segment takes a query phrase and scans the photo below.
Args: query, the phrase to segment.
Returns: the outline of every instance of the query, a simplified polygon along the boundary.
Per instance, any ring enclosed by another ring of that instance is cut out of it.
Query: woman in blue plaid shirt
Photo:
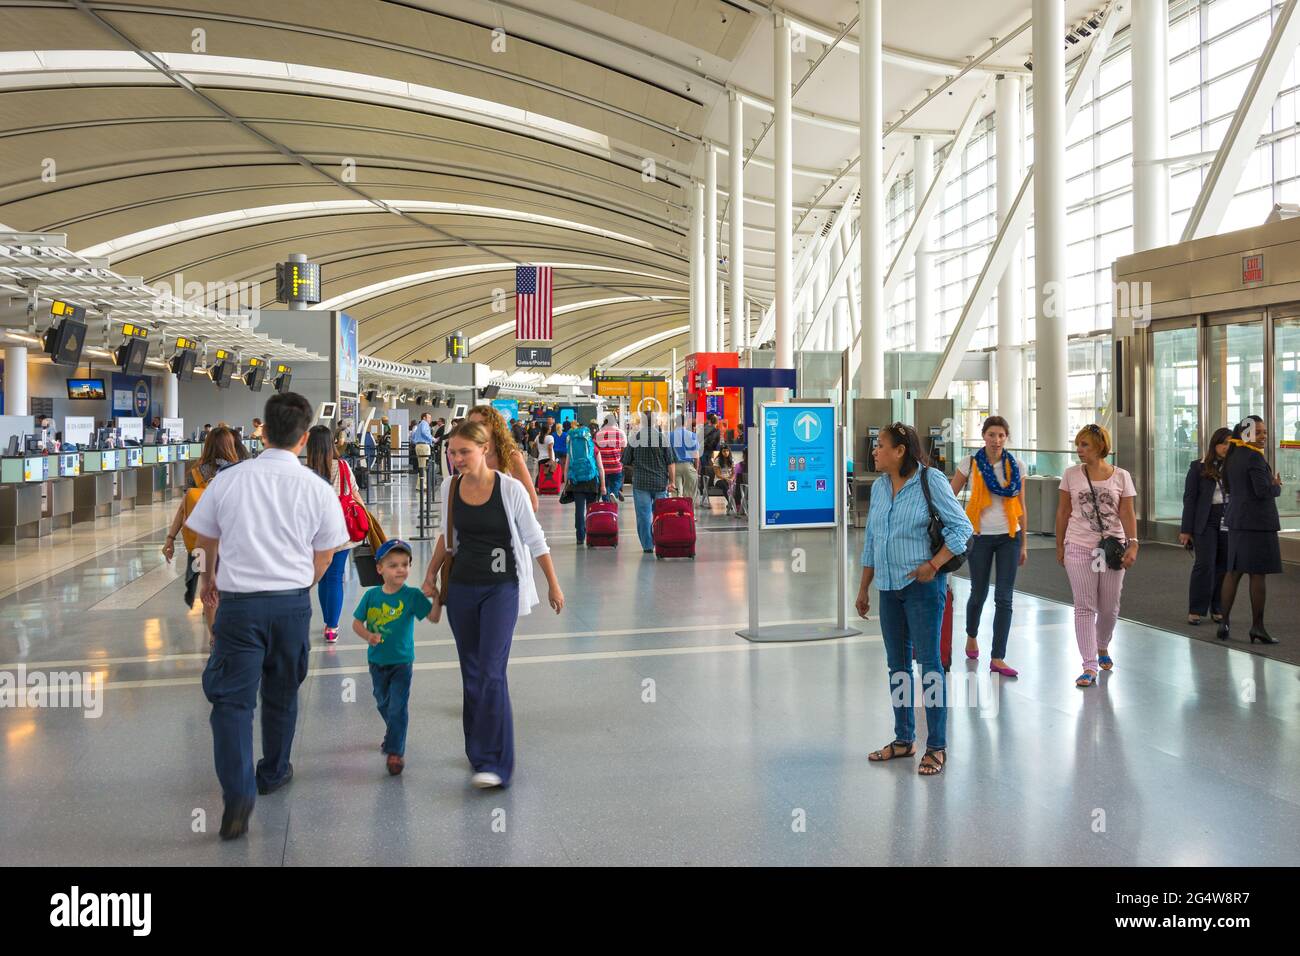
[[[946,762],[947,678],[941,664],[940,639],[948,575],[938,570],[954,556],[964,553],[973,529],[942,471],[929,467],[919,436],[912,426],[896,423],[881,430],[873,455],[879,477],[872,485],[862,561],[862,576],[855,608],[864,619],[870,607],[869,590],[873,581],[880,595],[880,618],[887,657],[895,725],[895,740],[868,757],[875,762],[914,756],[915,740],[913,650],[921,668],[921,683],[927,727],[927,745],[918,772],[927,776],[941,773]],[[934,509],[943,524],[943,547],[933,555],[928,530],[930,515],[921,481],[926,481]]]

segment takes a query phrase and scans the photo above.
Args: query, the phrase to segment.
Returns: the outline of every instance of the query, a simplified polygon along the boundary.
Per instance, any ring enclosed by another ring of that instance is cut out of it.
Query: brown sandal
[[[874,762],[880,762],[907,757],[915,756],[915,742],[906,743],[895,740],[882,749],[873,752],[868,755],[868,760]]]
[[[927,749],[918,767],[918,774],[923,775],[937,775],[942,773],[946,762],[946,749]]]

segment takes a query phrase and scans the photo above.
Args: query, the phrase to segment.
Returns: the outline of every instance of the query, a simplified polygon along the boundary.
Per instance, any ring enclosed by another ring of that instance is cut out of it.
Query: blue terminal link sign
[[[836,524],[841,476],[837,460],[837,428],[835,407],[828,404],[764,404],[762,408],[762,527],[832,527]]]

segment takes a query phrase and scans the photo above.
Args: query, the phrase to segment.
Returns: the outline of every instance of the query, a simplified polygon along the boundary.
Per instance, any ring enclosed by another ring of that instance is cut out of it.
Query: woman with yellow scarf
[[[974,455],[960,461],[952,481],[953,493],[959,493],[969,480],[971,491],[966,513],[975,531],[968,548],[971,588],[966,611],[967,658],[979,658],[977,638],[982,611],[995,564],[996,570],[994,633],[990,671],[1013,678],[1018,672],[1006,664],[1005,657],[1012,617],[1014,585],[1018,567],[1027,559],[1027,544],[1024,529],[1025,503],[1020,467],[1015,457],[1003,451],[1009,436],[1009,425],[1001,416],[991,416],[983,422],[982,431],[985,446]]]

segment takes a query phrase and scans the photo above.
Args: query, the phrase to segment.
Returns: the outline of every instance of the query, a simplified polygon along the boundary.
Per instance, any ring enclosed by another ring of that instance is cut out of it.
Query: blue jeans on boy
[[[606,474],[606,484],[608,496],[615,497],[621,492],[624,481],[624,472],[620,470],[616,473]]]
[[[656,492],[638,488],[634,488],[634,503],[638,535],[643,551],[652,550],[654,546],[653,533],[653,501],[659,499],[665,498],[669,495],[666,490]]]
[[[601,501],[599,493],[589,493],[574,491],[573,494],[575,510],[575,521],[576,539],[578,544],[584,544],[586,535],[586,516],[589,505]]]
[[[276,786],[287,775],[298,710],[298,690],[307,673],[310,650],[309,632],[312,612],[308,588],[287,592],[221,593],[213,627],[215,642],[202,676],[202,688],[212,707],[210,722],[213,733],[215,767],[226,801],[256,798],[257,784]],[[253,767],[253,717],[260,685],[263,758]]]
[[[894,711],[895,739],[907,743],[915,741],[915,721],[913,707],[916,686],[912,663],[913,655],[920,666],[921,680],[920,686],[928,732],[926,749],[944,749],[946,745],[946,724],[948,700],[948,681],[941,662],[940,645],[942,622],[946,598],[947,574],[939,574],[929,583],[916,581],[899,590],[879,591],[880,618],[890,677],[890,695]]]
[[[463,687],[463,725],[467,757],[474,771],[496,773],[506,785],[512,776],[514,761],[513,721],[506,672],[518,612],[519,586],[516,580],[489,585],[450,584],[446,604],[448,619],[457,646]]]
[[[369,667],[374,697],[378,710],[386,725],[386,731],[383,743],[383,753],[403,756],[409,720],[409,696],[414,666],[410,663],[389,665],[370,663]]]
[[[966,633],[968,637],[978,636],[980,620],[992,573],[996,567],[995,601],[992,658],[998,660],[1005,658],[1012,617],[1014,587],[1024,535],[1022,528],[1015,537],[1005,534],[975,534],[969,540],[967,551],[971,586],[966,612]]]
[[[336,552],[329,566],[318,584],[318,596],[326,628],[338,629],[344,595],[344,581],[350,550],[345,549]]]

